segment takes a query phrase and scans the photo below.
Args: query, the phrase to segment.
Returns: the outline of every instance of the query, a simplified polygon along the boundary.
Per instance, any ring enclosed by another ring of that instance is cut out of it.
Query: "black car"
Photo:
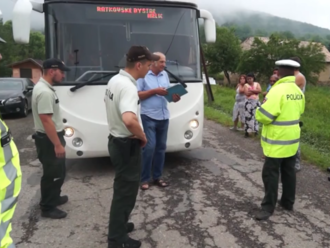
[[[3,115],[9,114],[18,113],[23,116],[26,117],[31,109],[32,92],[34,84],[30,79],[26,78],[0,78],[0,114]]]

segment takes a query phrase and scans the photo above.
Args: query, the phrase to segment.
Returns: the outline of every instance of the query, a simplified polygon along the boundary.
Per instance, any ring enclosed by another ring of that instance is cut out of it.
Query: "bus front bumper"
[[[79,131],[75,130],[73,136],[69,137],[65,137],[66,141],[66,159],[92,158],[103,157],[107,157],[111,156],[108,151],[108,132],[107,127],[101,128],[97,130],[92,134],[86,135],[86,131],[80,133],[85,133],[85,135],[80,135]],[[176,119],[176,118],[170,120],[170,123],[168,132],[167,145],[166,152],[176,152],[195,149],[202,146],[203,132],[203,119],[201,115],[200,118],[193,118],[185,123],[183,123],[181,118]],[[69,133],[68,129],[66,129]]]

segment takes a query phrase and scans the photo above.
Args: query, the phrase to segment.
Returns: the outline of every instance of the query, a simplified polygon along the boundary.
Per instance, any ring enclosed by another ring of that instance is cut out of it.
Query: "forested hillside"
[[[248,37],[253,36],[269,36],[274,33],[278,33],[282,34],[285,38],[296,38],[300,40],[313,41],[320,42],[330,48],[330,30],[305,23],[291,20],[274,16],[265,13],[259,12],[254,12],[244,10],[228,13],[222,13],[218,11],[213,11],[213,14],[216,21],[220,26],[232,27],[236,27],[236,34],[242,41]]]

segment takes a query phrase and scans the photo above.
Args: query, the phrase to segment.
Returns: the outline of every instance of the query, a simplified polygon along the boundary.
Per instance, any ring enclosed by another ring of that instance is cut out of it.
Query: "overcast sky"
[[[248,12],[250,10],[262,11],[277,16],[313,24],[322,27],[330,29],[330,0],[277,0],[275,1],[265,0],[197,0],[201,8],[216,10],[220,13],[230,13],[237,9],[236,5],[242,8],[246,8]],[[10,19],[15,0],[0,0],[0,9],[3,14],[4,20]],[[43,25],[43,15],[38,13],[34,13],[32,18],[33,22],[33,26],[42,27]],[[42,2],[42,0],[37,0]]]

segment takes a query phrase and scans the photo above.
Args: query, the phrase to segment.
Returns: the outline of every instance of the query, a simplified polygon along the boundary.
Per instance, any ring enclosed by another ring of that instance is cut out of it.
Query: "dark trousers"
[[[115,170],[115,175],[113,187],[113,197],[110,212],[108,240],[111,241],[115,241],[118,243],[123,243],[128,239],[126,227],[129,217],[135,205],[139,187],[139,183],[141,171],[141,151],[140,140],[128,138],[117,138],[110,135],[109,137],[108,148],[111,160]]]
[[[165,160],[165,156],[167,137],[169,122],[169,120],[155,120],[151,118],[146,115],[141,115],[142,122],[144,131],[146,135],[147,141],[148,141],[146,145],[143,149],[142,156],[142,169],[141,182],[149,182],[151,178],[151,171],[153,171],[153,179],[156,180],[161,178],[163,170]]]
[[[283,189],[281,200],[282,205],[288,208],[292,208],[295,201],[296,181],[295,162],[296,156],[285,158],[274,158],[266,157],[262,172],[262,177],[264,185],[265,193],[264,199],[261,204],[262,209],[271,213],[273,213],[275,209],[277,201],[278,193],[279,176],[279,172],[281,172],[282,185]]]
[[[41,178],[40,186],[41,190],[41,198],[40,205],[42,211],[48,211],[54,209],[57,205],[61,192],[61,188],[65,180],[66,172],[65,158],[57,158],[55,153],[55,149],[53,144],[47,136],[46,134],[37,133],[32,137],[35,139],[35,143],[37,151],[38,158],[42,165],[43,169],[43,175]],[[67,145],[64,139],[63,132],[57,134],[63,146]]]

